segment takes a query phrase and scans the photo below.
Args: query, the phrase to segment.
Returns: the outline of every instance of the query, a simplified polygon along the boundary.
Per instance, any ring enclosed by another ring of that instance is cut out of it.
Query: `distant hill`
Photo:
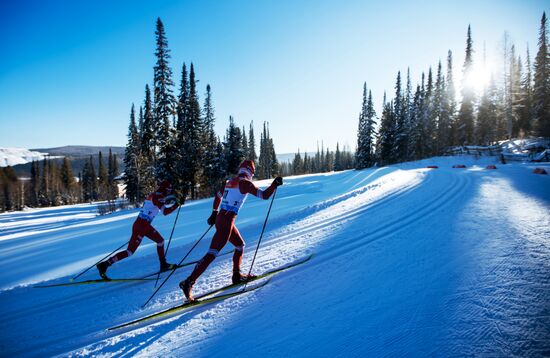
[[[31,160],[41,160],[46,156],[50,156],[54,162],[61,163],[64,157],[68,157],[71,163],[75,176],[82,171],[86,160],[91,156],[93,157],[95,169],[97,170],[98,162],[98,155],[101,150],[105,165],[107,165],[109,149],[117,156],[119,172],[124,172],[124,166],[123,159],[124,157],[125,147],[92,146],[71,145],[67,146],[50,148],[19,149],[15,152],[21,157],[16,160],[12,157],[12,163],[23,163],[12,165],[19,177],[30,177]],[[295,153],[285,153],[276,155],[279,163],[290,162],[294,159]],[[2,163],[3,156],[0,150],[0,163]],[[308,153],[308,156],[314,156],[316,153]],[[4,148],[11,151],[16,148]]]
[[[97,170],[99,152],[102,152],[104,163],[106,167],[108,164],[107,159],[108,161],[109,148],[117,157],[118,166],[121,173],[124,169],[124,165],[123,160],[125,147],[89,146],[82,146],[73,145],[69,146],[52,148],[41,148],[31,149],[32,152],[38,152],[42,154],[46,154],[52,157],[54,162],[61,163],[64,157],[68,157],[71,163],[75,176],[82,171],[86,160],[91,156],[93,157],[95,169]],[[31,161],[24,164],[14,165],[13,167],[19,177],[29,177],[30,173]],[[40,160],[44,158],[36,157],[35,160]]]
[[[51,148],[41,148],[31,149],[31,150],[43,153],[47,153],[52,156],[64,156],[75,157],[75,158],[84,156],[97,155],[101,151],[104,156],[106,152],[108,156],[109,149],[118,156],[124,155],[125,147],[119,147],[111,146],[113,147],[103,146],[90,146],[70,145],[68,146],[59,147]]]

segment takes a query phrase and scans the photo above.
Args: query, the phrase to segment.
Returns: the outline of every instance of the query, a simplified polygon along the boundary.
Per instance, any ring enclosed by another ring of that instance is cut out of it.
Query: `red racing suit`
[[[245,243],[240,233],[235,225],[235,220],[238,213],[249,193],[250,194],[265,200],[269,199],[277,187],[273,184],[264,190],[260,189],[244,176],[237,176],[227,181],[223,187],[218,192],[214,199],[213,208],[215,211],[219,209],[215,224],[216,230],[207,253],[199,262],[189,277],[190,280],[194,282],[206,269],[209,265],[217,256],[228,241],[235,246],[233,258],[233,272],[241,271],[240,270]]]
[[[157,252],[159,259],[161,262],[165,261],[164,242],[163,238],[151,224],[154,218],[161,212],[165,215],[169,215],[179,206],[176,204],[168,208],[164,206],[166,196],[160,192],[155,192],[148,195],[132,227],[132,234],[126,250],[117,253],[108,260],[109,264],[112,264],[130,256],[137,250],[142,241],[143,237],[147,237],[157,243]]]

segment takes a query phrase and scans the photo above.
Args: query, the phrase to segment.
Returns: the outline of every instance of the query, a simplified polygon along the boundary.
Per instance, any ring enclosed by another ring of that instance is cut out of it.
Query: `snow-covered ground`
[[[22,148],[0,148],[0,167],[11,166],[28,163],[34,160],[37,161],[44,159],[44,157],[48,155],[47,153],[43,153]]]
[[[250,293],[177,315],[150,325],[110,333],[107,328],[182,302],[182,293],[176,285],[190,273],[190,268],[179,269],[144,310],[141,306],[153,292],[153,283],[112,283],[50,288],[33,288],[34,283],[63,283],[128,240],[136,210],[98,217],[92,204],[0,214],[0,313],[0,356],[38,356],[255,357],[476,356],[550,356],[550,176],[531,173],[536,166],[550,170],[549,163],[500,165],[492,158],[445,157],[381,168],[288,178],[278,191],[253,272],[260,273],[314,253],[313,258],[305,264],[276,275],[267,286]],[[207,228],[206,220],[211,210],[211,199],[186,203],[182,209],[167,258],[177,263]],[[250,197],[236,222],[248,245],[243,266],[248,269],[269,203]],[[155,271],[158,265],[154,244],[146,239],[135,255],[109,268],[111,277],[135,277]],[[230,282],[231,257],[222,255],[196,283],[196,294]],[[153,224],[168,239],[175,215],[157,218]],[[210,236],[192,252],[190,260],[202,257],[209,243]],[[98,278],[95,268],[81,278]],[[467,169],[452,169],[454,164],[465,164]],[[484,169],[489,164],[496,164],[497,170]],[[426,169],[427,165],[438,165],[440,169]]]

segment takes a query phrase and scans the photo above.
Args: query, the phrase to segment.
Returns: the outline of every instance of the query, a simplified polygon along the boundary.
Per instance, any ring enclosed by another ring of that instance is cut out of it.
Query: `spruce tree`
[[[143,190],[140,173],[142,172],[142,158],[140,152],[140,146],[139,135],[136,127],[134,105],[132,105],[130,117],[130,123],[128,133],[128,140],[125,152],[124,162],[125,166],[125,176],[126,196],[131,203],[139,203],[144,199]],[[85,176],[85,172],[83,172],[83,181]],[[84,193],[86,193],[86,189],[84,189]]]
[[[31,164],[30,175],[30,185],[28,201],[31,207],[38,207],[38,197],[40,181],[40,175],[39,162],[34,160],[33,160]]]
[[[115,179],[118,175],[118,167],[117,158],[116,154],[113,154],[111,149],[109,149],[108,173],[109,193],[108,200],[115,200],[118,196],[118,186]]]
[[[474,134],[474,114],[475,94],[474,90],[469,82],[469,79],[472,74],[473,64],[473,43],[470,26],[468,26],[466,50],[466,54],[463,69],[462,100],[457,120],[458,141],[458,145],[468,145],[473,144]]]
[[[242,147],[242,135],[239,128],[235,125],[234,120],[232,116],[230,116],[229,121],[229,126],[226,132],[226,138],[224,144],[224,156],[226,165],[225,172],[229,174],[236,174],[238,170],[239,165],[245,158],[245,154]]]
[[[63,200],[65,204],[71,204],[76,202],[75,193],[75,180],[71,164],[68,158],[64,156],[61,169],[61,180],[63,188]]]
[[[171,127],[170,119],[172,118],[174,113],[175,99],[172,93],[172,88],[174,84],[172,80],[172,71],[169,66],[170,52],[162,21],[158,17],[156,29],[156,50],[155,54],[157,61],[154,70],[154,115],[155,131],[156,135],[155,139],[156,145],[159,149],[158,158],[156,169],[156,177],[163,179],[174,180],[176,173],[175,165],[176,143],[175,134]]]
[[[367,94],[367,90],[366,83],[364,83],[363,90],[363,98],[361,110],[359,117],[358,137],[356,155],[356,168],[361,169],[369,167],[374,164],[374,147],[373,142],[375,119],[376,114],[374,108],[371,91]]]
[[[91,155],[84,165],[82,176],[83,184],[83,193],[85,201],[93,201],[98,199],[97,182],[97,176],[93,162],[93,158]]]
[[[133,202],[141,202],[143,193],[152,192],[155,188],[156,183],[155,176],[155,170],[157,159],[157,155],[155,145],[155,122],[150,88],[147,84],[145,87],[145,96],[143,110],[143,124],[139,129],[139,136],[135,138],[133,144],[137,147],[132,150],[134,156],[136,156],[136,163],[139,162],[139,173],[135,173],[139,176],[139,184],[140,186],[138,195]]]
[[[436,112],[436,143],[435,154],[443,154],[444,148],[450,145],[451,119],[449,111],[449,106],[448,102],[446,85],[443,73],[441,61],[439,61],[435,87],[434,102],[434,108]]]
[[[403,93],[401,77],[401,73],[402,72],[398,71],[395,88],[394,108],[395,124],[395,145],[393,157],[394,157],[396,161],[401,161],[405,160],[407,149],[407,144],[408,140],[406,131],[405,116],[405,103]]]
[[[533,100],[532,71],[529,51],[529,47],[527,45],[526,62],[525,69],[523,78],[521,80],[521,85],[519,103],[519,107],[517,110],[517,124],[519,132],[527,135],[531,135],[532,131],[531,119],[534,117]]]
[[[498,98],[498,94],[495,82],[493,77],[491,77],[490,83],[484,90],[478,111],[478,120],[476,124],[476,129],[478,144],[483,145],[492,145],[496,140],[496,132],[498,117],[498,109],[497,104]]]
[[[456,119],[456,94],[454,82],[453,71],[452,51],[449,49],[447,59],[447,72],[445,80],[446,86],[446,91],[445,102],[447,105],[447,111],[449,118],[449,134],[447,143],[442,142],[442,146],[450,146],[458,144],[458,133]]]
[[[203,159],[202,155],[205,149],[202,144],[202,123],[198,95],[196,89],[196,83],[194,67],[191,62],[189,78],[189,97],[184,110],[185,114],[182,127],[183,134],[178,134],[183,137],[183,142],[180,150],[182,155],[180,160],[182,168],[179,172],[183,181],[183,191],[184,195],[190,194],[193,199],[197,197],[195,192],[202,170],[201,164]],[[184,96],[183,91],[180,97]],[[184,85],[182,81],[182,89]]]
[[[245,158],[248,159],[249,154],[248,139],[246,135],[246,130],[244,126],[243,125],[242,132],[242,146]]]
[[[98,157],[98,197],[100,200],[104,200],[108,199],[109,193],[109,184],[108,173],[107,169],[104,164],[103,156],[100,150]]]
[[[396,123],[393,105],[391,101],[384,105],[380,121],[380,127],[378,136],[377,147],[378,156],[383,164],[391,164],[396,161],[394,147],[395,149],[396,127]]]
[[[247,154],[248,159],[252,160],[252,161],[256,162],[258,158],[256,152],[256,146],[254,133],[253,126],[253,121],[251,121],[249,128],[249,134],[248,141],[249,139],[248,146],[248,156]]]
[[[301,156],[299,148],[296,154],[295,152],[295,155],[292,164],[293,171],[292,172],[293,175],[297,175],[304,174],[304,163]]]
[[[541,19],[539,34],[538,45],[539,46],[534,65],[534,91],[533,95],[534,111],[537,128],[537,135],[548,138],[550,135],[550,56],[548,38],[547,19],[545,11]]]
[[[510,93],[509,103],[510,107],[507,127],[508,125],[508,136],[511,138],[516,138],[519,134],[518,120],[520,115],[521,108],[521,59],[516,57],[515,52],[515,47],[513,44],[511,48],[509,85]]]

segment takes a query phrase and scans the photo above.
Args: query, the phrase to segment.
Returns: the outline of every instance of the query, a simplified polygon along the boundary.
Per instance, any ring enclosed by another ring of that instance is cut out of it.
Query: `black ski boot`
[[[160,262],[160,272],[164,272],[170,270],[172,270],[176,268],[176,265],[174,264],[170,264],[166,262],[166,260]]]
[[[244,275],[239,272],[241,271],[234,271],[233,274],[232,279],[232,283],[235,284],[243,283],[254,279],[257,276],[250,274]]]
[[[104,280],[110,280],[110,279],[106,274],[106,272],[110,264],[108,261],[104,261],[97,264],[96,266],[97,270],[98,268],[99,274]]]
[[[179,287],[182,289],[185,296],[189,302],[192,302],[196,300],[193,298],[192,291],[193,286],[195,283],[193,280],[192,282],[189,278],[179,283]]]

